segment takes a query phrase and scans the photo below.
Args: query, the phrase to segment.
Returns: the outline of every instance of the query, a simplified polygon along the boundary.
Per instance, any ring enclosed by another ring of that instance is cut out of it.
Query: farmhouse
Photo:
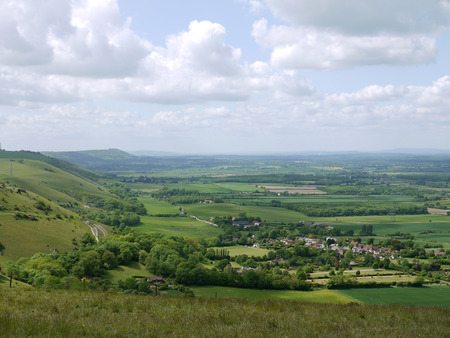
[[[146,281],[155,285],[159,285],[164,283],[164,278],[162,277],[148,277],[147,276]]]

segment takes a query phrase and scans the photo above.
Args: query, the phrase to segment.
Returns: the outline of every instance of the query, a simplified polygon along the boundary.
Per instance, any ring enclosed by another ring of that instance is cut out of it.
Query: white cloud
[[[395,65],[413,65],[433,62],[438,54],[435,38],[420,36],[407,37],[401,36],[346,36],[328,31],[320,31],[314,28],[302,27],[274,26],[268,27],[268,20],[262,19],[254,23],[252,34],[257,42],[266,47],[273,48],[271,62],[275,67],[283,69],[312,69],[319,70],[351,68],[360,65],[376,65],[380,64]]]
[[[433,34],[443,29],[448,29],[449,19],[448,15],[450,7],[450,0],[444,0],[347,0],[343,1],[331,0],[265,0],[266,4],[277,16],[288,21],[296,26],[304,26],[315,27],[319,29],[330,30],[347,35],[388,35]]]

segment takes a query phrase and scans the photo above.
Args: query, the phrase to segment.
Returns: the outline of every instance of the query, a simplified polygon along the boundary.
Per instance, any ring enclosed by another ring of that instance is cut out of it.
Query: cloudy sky
[[[72,150],[117,148],[128,151],[139,150],[168,151],[182,153],[250,153],[322,150],[378,150],[400,148],[450,148],[450,0],[76,0],[0,0],[0,142],[7,150]]]

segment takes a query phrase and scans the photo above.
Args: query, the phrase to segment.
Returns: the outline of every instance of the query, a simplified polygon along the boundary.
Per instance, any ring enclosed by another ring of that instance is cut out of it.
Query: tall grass
[[[69,292],[8,289],[0,291],[0,327],[2,336],[133,336],[179,336],[188,337],[235,336],[239,337],[272,336],[280,337],[319,336],[426,336],[441,337],[448,336],[448,329],[450,325],[450,308],[430,307],[384,306],[314,304],[288,301],[275,301],[271,300],[255,301],[241,299],[160,297],[88,292]]]

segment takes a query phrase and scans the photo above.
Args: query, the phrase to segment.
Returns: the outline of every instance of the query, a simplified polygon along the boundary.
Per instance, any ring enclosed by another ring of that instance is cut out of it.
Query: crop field
[[[220,247],[220,249],[224,249],[228,250],[231,257],[234,257],[240,255],[246,255],[250,257],[253,256],[257,257],[261,257],[265,255],[269,252],[269,250],[260,248],[249,247],[241,246],[228,246],[226,247]]]
[[[438,306],[450,307],[450,286],[426,286],[428,287],[412,288],[394,288],[372,289],[351,289],[338,291],[343,294],[351,297],[364,303],[371,304],[394,304],[415,305]]]
[[[253,300],[275,299],[278,300],[292,300],[306,302],[341,304],[347,304],[355,301],[354,300],[342,294],[337,291],[331,290],[305,291],[281,290],[262,290],[237,288],[214,286],[203,286],[201,287],[191,287],[191,288],[196,296],[207,297],[215,297],[216,293],[218,297],[241,298],[245,298]]]
[[[149,196],[145,196],[147,197],[143,197],[139,198],[139,202],[143,203],[145,206],[147,210],[147,214],[151,216],[154,215],[179,215],[180,213],[179,208],[167,202],[156,199]]]
[[[223,233],[223,230],[217,227],[197,221],[189,217],[162,217],[142,216],[141,219],[142,224],[136,227],[136,230],[147,233],[156,232],[171,236],[184,236],[192,238],[211,238]]]

